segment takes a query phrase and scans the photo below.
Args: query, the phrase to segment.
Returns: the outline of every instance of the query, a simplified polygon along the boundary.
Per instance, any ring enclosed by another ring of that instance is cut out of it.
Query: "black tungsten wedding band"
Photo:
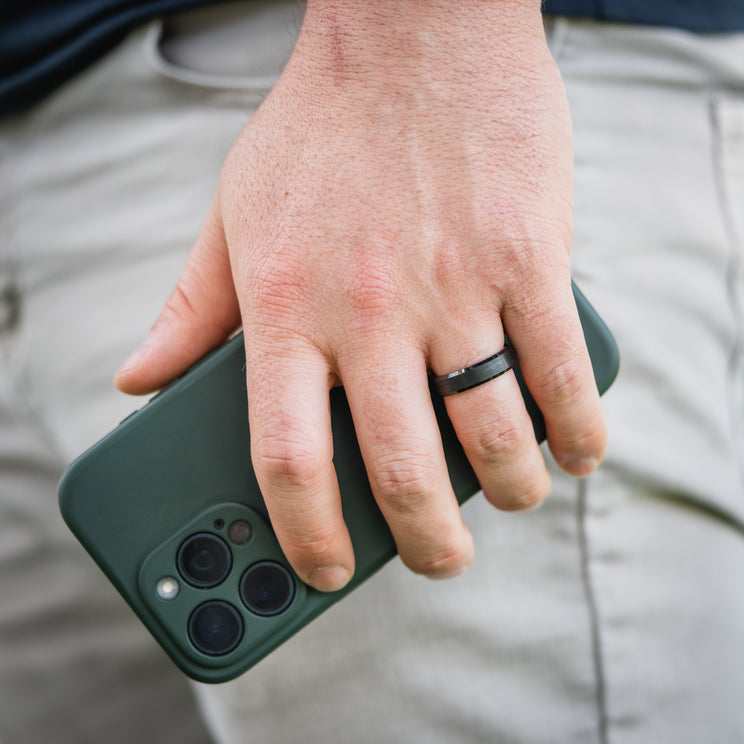
[[[485,383],[503,374],[514,367],[516,363],[516,357],[511,347],[507,344],[503,349],[494,355],[473,365],[463,368],[445,375],[434,376],[432,382],[434,390],[441,396],[447,396],[465,391]]]

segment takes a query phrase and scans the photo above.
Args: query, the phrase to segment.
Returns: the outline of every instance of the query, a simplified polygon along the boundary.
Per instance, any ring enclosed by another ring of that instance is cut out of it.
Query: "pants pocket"
[[[180,84],[214,90],[252,91],[264,96],[276,82],[292,52],[302,21],[302,6],[293,0],[245,0],[181,14],[153,23],[146,38],[146,53],[153,67],[163,76]]]

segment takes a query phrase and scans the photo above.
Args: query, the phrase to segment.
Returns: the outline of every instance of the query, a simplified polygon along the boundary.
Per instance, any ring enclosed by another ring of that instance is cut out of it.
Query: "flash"
[[[157,583],[156,588],[156,592],[159,598],[163,600],[172,600],[176,598],[180,590],[179,582],[175,578],[168,576],[163,576]]]
[[[250,523],[244,520],[235,520],[230,526],[228,530],[228,538],[235,546],[244,546],[250,541],[253,535],[253,529]]]

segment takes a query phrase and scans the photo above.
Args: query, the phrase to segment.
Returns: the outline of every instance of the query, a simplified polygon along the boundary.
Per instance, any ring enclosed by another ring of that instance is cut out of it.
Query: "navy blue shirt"
[[[102,55],[123,38],[132,29],[156,16],[227,0],[0,0],[0,116],[22,111]],[[744,30],[744,0],[545,0],[544,11],[549,14],[596,18],[609,21],[673,26],[694,31],[713,32]]]
[[[744,0],[544,0],[544,10],[545,14],[592,18],[613,22],[666,26],[674,27],[692,31],[710,33],[744,30]]]
[[[104,54],[124,38],[129,31],[155,17],[177,11],[213,4],[216,0],[0,0],[0,117],[24,110]]]

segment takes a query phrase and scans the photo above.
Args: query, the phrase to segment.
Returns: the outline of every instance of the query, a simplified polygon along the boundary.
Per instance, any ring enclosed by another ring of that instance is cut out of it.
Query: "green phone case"
[[[354,589],[396,554],[394,542],[371,493],[343,389],[331,390],[334,454],[344,512],[355,550],[357,569],[351,583],[338,593],[321,593],[303,584],[290,569],[271,530],[266,509],[251,467],[245,389],[243,339],[240,335],[199,362],[70,465],[59,486],[61,512],[67,524],[175,663],[194,680],[220,683],[241,674],[328,607]],[[617,373],[620,358],[612,335],[582,294],[573,288],[600,393],[609,387]],[[433,396],[453,488],[461,503],[479,490],[479,485],[448,420],[442,398]],[[202,545],[208,546],[207,561],[228,561],[216,586],[200,586]],[[545,438],[543,420],[516,369],[538,440]]]

